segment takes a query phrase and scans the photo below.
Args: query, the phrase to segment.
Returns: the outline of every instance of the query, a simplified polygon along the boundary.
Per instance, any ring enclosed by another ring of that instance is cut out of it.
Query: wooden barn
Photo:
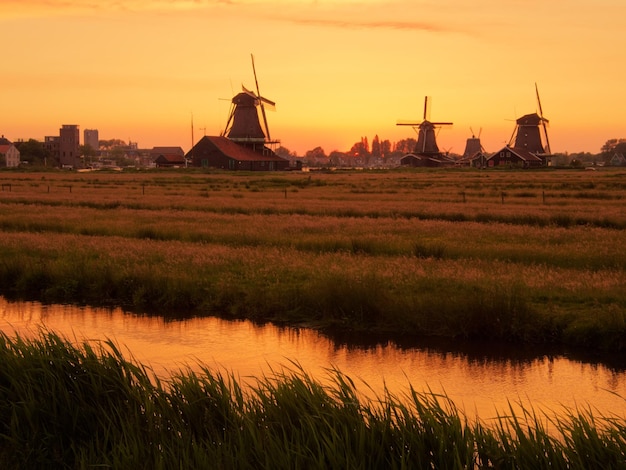
[[[510,147],[508,145],[493,154],[486,160],[487,167],[491,168],[496,167],[514,167],[527,168],[544,166],[544,159],[529,151],[522,149]]]
[[[404,166],[417,167],[440,167],[446,165],[442,159],[433,157],[433,156],[422,155],[410,153],[403,156],[400,160],[400,164]]]
[[[284,170],[289,167],[289,161],[277,155],[267,147],[261,147],[264,151],[255,151],[224,136],[205,136],[187,153],[186,157],[194,167],[211,168],[230,170],[265,171]]]
[[[154,162],[157,167],[184,167],[186,163],[184,152],[181,147],[154,147],[150,152],[150,160]]]
[[[479,133],[478,138],[474,135],[466,140],[466,146],[463,154],[460,159],[456,162],[457,166],[466,166],[480,168],[486,167],[487,163],[487,158],[488,156],[481,142]]]
[[[524,115],[516,120],[516,126],[514,132],[508,145],[491,155],[487,160],[487,167],[510,166],[528,168],[546,166],[550,163],[551,153],[547,130],[549,122],[543,115],[537,84],[535,86],[539,113],[533,113]]]
[[[251,56],[256,86],[256,93],[243,87],[241,92],[234,96],[231,101],[231,110],[223,133],[219,136],[205,136],[187,153],[186,157],[194,167],[213,168],[229,170],[265,171],[285,170],[289,168],[289,160],[278,156],[272,149],[281,142],[271,139],[266,114],[266,108],[275,109],[275,103],[260,94],[253,56]],[[263,127],[259,118],[259,110],[263,119]]]

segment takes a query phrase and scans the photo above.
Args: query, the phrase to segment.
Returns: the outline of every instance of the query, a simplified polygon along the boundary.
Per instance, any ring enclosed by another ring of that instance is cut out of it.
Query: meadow
[[[615,169],[596,171],[546,169],[533,171],[429,170],[241,173],[182,170],[92,173],[0,171],[0,293],[6,297],[54,302],[121,306],[131,311],[174,317],[212,315],[319,328],[329,332],[372,332],[385,337],[440,336],[518,342],[560,343],[587,349],[622,353],[626,348],[626,171]]]

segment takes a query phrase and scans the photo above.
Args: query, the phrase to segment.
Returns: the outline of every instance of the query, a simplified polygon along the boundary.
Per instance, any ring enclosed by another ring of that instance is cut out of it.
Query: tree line
[[[351,159],[360,164],[366,165],[378,160],[386,161],[390,159],[398,158],[414,151],[417,141],[413,138],[408,138],[393,143],[387,139],[381,139],[376,134],[370,143],[367,137],[363,137],[352,145],[351,149],[344,151],[334,150],[327,154],[323,148],[318,146],[300,155],[283,146],[277,148],[276,153],[280,156],[287,158],[301,158],[305,164],[312,164],[316,162],[325,161],[332,165]],[[611,138],[606,141],[597,154],[586,152],[556,154],[555,158],[558,165],[608,163],[616,153],[626,156],[626,138]],[[20,152],[21,161],[26,161],[33,166],[54,166],[58,164],[55,160],[55,156],[45,147],[43,142],[33,139],[14,143]],[[128,147],[125,141],[120,139],[99,140],[100,150],[107,151],[110,156],[124,159],[124,152]],[[99,153],[88,145],[81,145],[80,150],[82,155],[92,157]]]

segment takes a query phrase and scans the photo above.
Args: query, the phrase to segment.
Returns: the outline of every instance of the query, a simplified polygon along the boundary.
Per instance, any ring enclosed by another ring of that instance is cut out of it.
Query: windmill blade
[[[270,110],[275,110],[276,103],[273,101],[261,96],[259,96],[252,91],[247,89],[242,83],[242,91],[252,97],[260,101],[261,101],[270,107]]]
[[[231,103],[229,114],[226,125],[223,132],[219,135],[224,136],[225,136],[229,130],[232,120],[233,122],[234,117],[235,105]]]
[[[449,125],[453,125],[453,122],[431,122],[432,125],[438,126]]]
[[[517,131],[518,131],[518,126],[516,126],[511,136],[507,145],[507,146],[511,147],[513,143],[513,140],[515,136]]]
[[[543,113],[537,84],[535,81],[535,86],[538,105],[539,111],[539,115],[543,126],[546,143],[545,150],[547,154],[550,154],[550,148],[547,130],[547,126],[548,120],[543,117]]]
[[[415,127],[420,125],[422,123],[411,121],[406,121],[401,120],[397,121],[396,125],[401,126],[410,126]]]
[[[535,83],[536,94],[538,105],[539,111],[539,115],[543,120],[543,115],[541,103],[538,88],[536,81]]]
[[[251,58],[253,71],[257,92],[257,96],[259,99],[263,118],[265,126],[267,140],[271,140],[265,111],[264,103],[264,99],[261,98],[255,67],[254,58],[253,54],[251,54]]]
[[[424,110],[423,119],[425,120],[429,120],[430,118],[431,103],[432,99],[431,97],[425,96],[424,106]]]
[[[270,111],[275,111],[276,109],[276,103],[270,100],[263,97],[259,97],[260,101],[266,105]]]

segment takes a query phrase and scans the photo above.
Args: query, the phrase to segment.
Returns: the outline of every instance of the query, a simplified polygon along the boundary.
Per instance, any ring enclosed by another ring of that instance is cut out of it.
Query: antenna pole
[[[190,154],[193,161],[193,157],[194,139],[194,134],[193,115],[193,111],[191,114],[191,147]],[[187,166],[187,162],[185,159],[185,166]]]

